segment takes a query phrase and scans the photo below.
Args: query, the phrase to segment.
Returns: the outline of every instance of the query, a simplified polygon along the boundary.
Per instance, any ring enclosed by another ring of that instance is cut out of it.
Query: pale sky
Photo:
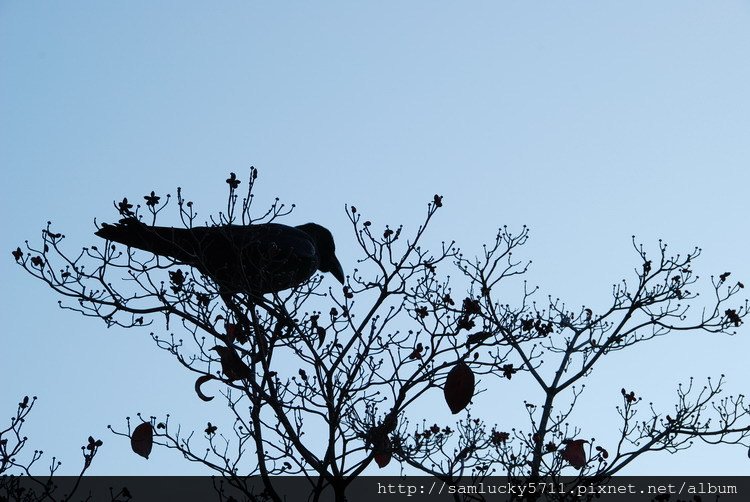
[[[707,286],[710,276],[727,271],[750,284],[747,225],[750,148],[750,3],[737,1],[540,2],[220,2],[0,1],[0,164],[3,176],[0,210],[5,216],[1,287],[0,416],[10,417],[23,394],[40,397],[25,429],[31,445],[63,460],[62,474],[77,473],[81,447],[90,433],[105,442],[90,474],[207,474],[172,451],[156,449],[148,461],[131,453],[128,441],[106,431],[107,423],[123,429],[125,416],[171,414],[175,420],[200,431],[227,411],[221,402],[203,403],[193,394],[193,378],[151,343],[147,330],[106,329],[102,322],[57,308],[58,297],[15,265],[9,252],[26,239],[37,243],[47,219],[65,235],[69,251],[97,242],[93,220],[114,221],[113,200],[138,199],[150,191],[173,194],[180,185],[204,216],[224,209],[227,173],[234,171],[244,180],[251,164],[259,169],[258,201],[281,200],[298,205],[288,224],[316,221],[332,229],[343,266],[350,271],[359,257],[343,205],[353,204],[378,226],[400,224],[414,231],[434,193],[443,194],[445,205],[428,236],[435,243],[454,238],[466,255],[478,254],[500,225],[531,227],[531,241],[519,253],[534,262],[526,279],[541,288],[540,301],[550,294],[574,306],[608,304],[613,283],[633,276],[639,260],[630,243],[632,234],[654,251],[660,237],[676,252],[704,249],[694,268]],[[748,330],[744,325],[735,337],[683,333],[618,353],[593,372],[579,418],[585,434],[602,440],[615,427],[621,387],[628,387],[669,413],[678,383],[726,373],[728,394],[748,392]],[[624,474],[749,474],[750,464],[744,447],[697,447],[684,453],[643,457]],[[500,424],[523,418],[523,403],[510,397],[486,419]],[[533,398],[531,380],[514,379],[507,395]],[[176,223],[176,213],[167,210],[164,222]]]

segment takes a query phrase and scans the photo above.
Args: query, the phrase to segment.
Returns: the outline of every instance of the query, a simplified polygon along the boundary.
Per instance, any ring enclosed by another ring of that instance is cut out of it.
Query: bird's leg
[[[286,309],[283,301],[279,298],[277,294],[274,294],[274,301],[269,303],[265,298],[253,295],[252,300],[248,301],[253,305],[261,308],[275,320],[275,324],[270,337],[271,347],[274,345],[275,341],[281,338],[289,336],[297,327],[296,323]],[[257,317],[253,322],[257,324],[257,328],[262,330],[265,334],[266,330],[260,327]],[[251,312],[255,312],[252,308]]]
[[[288,337],[294,330],[297,326],[292,317],[286,309],[285,303],[279,297],[275,292],[274,295],[274,302],[270,304],[264,301],[257,304],[262,308],[276,320],[276,323],[271,337],[272,341],[284,337]],[[284,332],[284,327],[287,330]]]
[[[231,294],[224,291],[219,291],[219,294],[229,310],[233,313],[241,332],[246,339],[250,333],[255,333],[255,337],[258,341],[257,346],[257,352],[253,351],[251,358],[254,363],[265,357],[268,352],[267,344],[265,339],[259,331],[259,323],[255,321],[251,327],[247,316],[237,304]],[[250,312],[253,313],[254,304],[250,301],[248,307]],[[240,340],[241,344],[244,341]]]

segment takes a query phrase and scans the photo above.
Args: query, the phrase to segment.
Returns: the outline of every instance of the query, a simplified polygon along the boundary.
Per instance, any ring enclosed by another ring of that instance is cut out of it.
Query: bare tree
[[[64,502],[72,500],[78,490],[81,480],[91,464],[103,442],[89,436],[87,445],[82,447],[83,464],[79,473],[75,478],[72,485],[63,490],[58,486],[55,476],[62,463],[56,457],[52,457],[47,474],[42,476],[32,471],[44,455],[42,450],[34,450],[30,456],[26,456],[23,452],[29,440],[22,432],[27,418],[36,403],[36,397],[30,398],[26,395],[17,405],[16,414],[10,420],[10,424],[0,431],[0,500],[9,501],[30,501],[43,500]],[[126,489],[112,494],[110,500],[127,500],[129,497]],[[90,495],[86,500],[92,500]]]
[[[712,280],[714,297],[696,313],[693,264],[701,250],[671,257],[661,241],[654,257],[633,239],[637,265],[633,279],[614,285],[609,307],[598,313],[586,306],[573,310],[557,299],[534,302],[538,291],[520,280],[529,266],[513,256],[530,238],[526,226],[516,233],[503,226],[477,258],[466,258],[451,241],[431,251],[422,247],[424,236],[444,198],[434,195],[421,225],[410,236],[401,226],[376,229],[354,206],[346,209],[361,256],[342,289],[326,289],[320,275],[294,289],[266,295],[221,291],[212,279],[171,259],[107,243],[88,247],[72,256],[61,248],[65,237],[46,225],[40,246],[12,252],[19,265],[65,298],[60,307],[103,320],[108,326],[137,327],[165,324],[151,333],[154,343],[196,376],[196,391],[203,400],[211,399],[206,390],[220,384],[233,416],[233,431],[225,434],[209,422],[203,433],[208,452],[169,420],[153,417],[116,434],[130,437],[135,451],[147,457],[153,443],[171,448],[223,476],[252,499],[256,496],[247,476],[261,477],[265,496],[279,502],[283,489],[274,477],[283,474],[305,475],[314,501],[332,492],[336,501],[344,500],[347,487],[369,468],[397,461],[405,472],[428,474],[451,484],[498,474],[519,481],[558,479],[563,474],[604,481],[647,452],[684,450],[695,440],[749,446],[750,408],[742,395],[727,398],[722,392],[723,377],[702,387],[691,383],[678,387],[676,403],[669,414],[644,404],[632,389],[622,389],[619,432],[600,443],[582,436],[587,424],[569,425],[569,418],[583,390],[580,385],[608,355],[682,330],[730,334],[743,323],[749,303],[731,304],[744,286],[725,273]],[[516,406],[528,419],[526,428],[507,430],[469,414],[478,381],[487,389],[500,379],[519,380],[526,375],[535,397]],[[240,181],[232,173],[226,210],[210,220],[211,225],[256,224],[280,220],[292,210],[278,201],[256,218],[252,195],[258,171],[253,169],[243,198],[238,191]],[[440,388],[451,411],[464,417],[454,423],[440,426],[419,418],[427,394]],[[154,224],[171,200],[149,193],[142,208],[124,199],[115,205],[120,214]],[[176,205],[185,229],[200,224],[193,205],[177,190]],[[518,284],[519,296],[515,306],[503,302],[496,293],[501,285]]]

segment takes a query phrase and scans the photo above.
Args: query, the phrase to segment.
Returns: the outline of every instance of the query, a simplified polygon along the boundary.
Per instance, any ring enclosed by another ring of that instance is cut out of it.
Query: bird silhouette
[[[306,281],[318,270],[331,273],[340,283],[344,283],[343,270],[336,256],[333,235],[325,228],[312,222],[294,227],[275,223],[248,225],[227,225],[181,228],[149,226],[134,218],[126,218],[115,224],[105,224],[94,234],[105,239],[163,256],[193,267],[216,282],[222,292],[260,294],[273,293],[298,286]]]

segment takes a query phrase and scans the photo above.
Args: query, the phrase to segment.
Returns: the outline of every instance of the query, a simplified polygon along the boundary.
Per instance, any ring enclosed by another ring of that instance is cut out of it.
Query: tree
[[[28,437],[22,434],[23,427],[36,402],[36,397],[26,396],[18,403],[15,416],[10,419],[10,424],[5,428],[0,430],[0,476],[0,500],[19,500],[30,501],[34,500],[69,501],[74,497],[84,475],[89,468],[103,442],[90,436],[86,446],[82,446],[83,465],[78,475],[73,481],[73,485],[63,490],[56,483],[54,478],[62,463],[53,456],[46,476],[39,476],[32,473],[32,469],[43,457],[43,450],[34,450],[30,457],[22,460],[24,450],[28,442]],[[114,502],[130,499],[126,488],[116,493],[110,493],[110,499]]]
[[[466,258],[451,241],[433,252],[421,247],[426,231],[443,203],[442,196],[434,195],[423,222],[409,238],[402,227],[378,229],[353,206],[346,209],[361,256],[342,289],[326,288],[320,274],[295,289],[264,295],[220,292],[212,279],[173,260],[107,243],[89,247],[72,257],[62,249],[64,236],[46,225],[40,246],[12,252],[19,265],[68,300],[60,306],[104,321],[107,326],[138,328],[155,324],[161,316],[168,336],[152,331],[153,342],[196,376],[196,393],[207,401],[206,386],[220,384],[234,418],[231,439],[209,422],[203,432],[210,454],[204,454],[168,420],[151,418],[116,434],[129,437],[136,452],[148,457],[152,443],[170,448],[224,476],[250,499],[258,496],[248,483],[248,474],[261,477],[267,498],[279,501],[283,490],[275,475],[305,474],[313,499],[345,500],[347,487],[362,473],[393,462],[450,483],[500,474],[514,480],[558,479],[564,474],[604,481],[647,452],[687,449],[693,439],[748,446],[750,408],[743,396],[724,396],[723,377],[700,388],[692,383],[678,387],[676,404],[669,414],[644,405],[633,389],[621,389],[620,427],[601,443],[583,435],[587,424],[569,425],[568,420],[583,390],[580,385],[606,356],[682,330],[732,334],[748,313],[748,303],[730,304],[745,286],[727,272],[712,280],[713,298],[700,314],[693,315],[697,294],[690,291],[698,279],[692,267],[701,250],[671,257],[661,241],[654,257],[632,238],[638,261],[634,280],[614,285],[609,307],[598,312],[586,306],[574,310],[549,297],[541,308],[534,300],[537,290],[524,284],[516,304],[502,303],[496,291],[525,274],[529,265],[512,257],[529,239],[526,226],[516,233],[503,226],[478,258]],[[471,400],[503,378],[531,385],[536,394],[516,407],[529,417],[526,428],[508,430],[471,415]],[[253,224],[280,220],[292,211],[278,200],[258,218],[254,216],[253,193],[258,171],[252,169],[246,194],[240,200],[238,179],[231,173],[227,209],[211,220],[212,225]],[[151,192],[136,209],[126,198],[115,205],[121,216],[138,218],[153,225],[169,203]],[[451,412],[464,417],[448,425],[431,424],[419,417],[420,403],[440,390]],[[177,210],[185,229],[199,224],[193,205],[177,188]],[[250,455],[254,466],[248,473],[236,468]],[[458,280],[444,272],[453,266],[460,272]],[[171,334],[176,319],[183,336]]]

